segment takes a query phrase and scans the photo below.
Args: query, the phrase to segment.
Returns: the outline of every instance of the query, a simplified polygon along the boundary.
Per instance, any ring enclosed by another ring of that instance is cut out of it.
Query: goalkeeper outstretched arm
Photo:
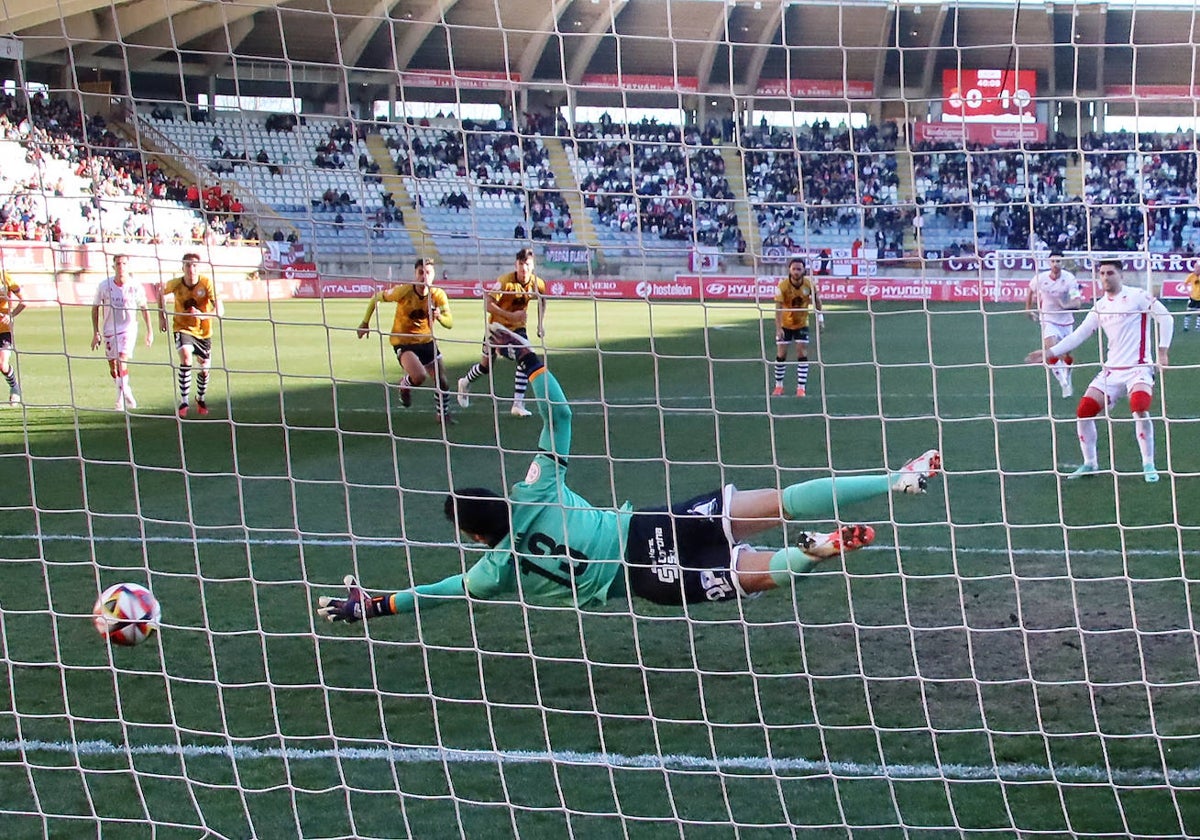
[[[379,596],[372,596],[360,586],[352,575],[348,575],[343,579],[348,591],[345,598],[322,596],[318,599],[317,613],[332,621],[342,621],[350,623],[386,615],[415,612],[419,600],[423,609],[448,603],[452,600],[465,597],[464,576],[459,574],[444,579],[435,583],[423,584],[401,591]]]

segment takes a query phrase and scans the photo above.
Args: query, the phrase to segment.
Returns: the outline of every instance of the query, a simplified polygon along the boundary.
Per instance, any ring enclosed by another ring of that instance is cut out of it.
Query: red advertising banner
[[[1047,128],[1045,124],[1037,123],[1024,123],[918,122],[914,124],[914,140],[928,142],[967,143],[989,145],[1016,145],[1022,143],[1044,143],[1047,138]]]
[[[456,71],[423,70],[400,72],[400,82],[407,87],[475,89],[510,89],[521,82],[521,74],[495,71]]]
[[[986,273],[993,273],[998,268],[1003,271],[1010,270],[1028,272],[1030,277],[1035,271],[1044,269],[1032,255],[988,251],[977,257],[960,256],[944,258],[941,262],[942,270],[951,272],[974,271],[982,270]],[[1148,266],[1146,256],[1134,256],[1123,259],[1124,270],[1128,272],[1144,272],[1148,269],[1155,274],[1168,273],[1186,274],[1200,268],[1200,256],[1175,253],[1153,253],[1148,255]],[[1091,269],[1090,258],[1067,255],[1081,267],[1075,270],[1077,274]]]
[[[1031,120],[1035,119],[1034,97],[1036,93],[1036,72],[1031,70],[964,69],[945,69],[943,73],[943,111],[945,115],[961,118],[966,121],[990,121],[1002,116]]]
[[[582,78],[582,85],[586,87],[633,91],[671,91],[694,92],[698,91],[699,81],[697,76],[677,76],[621,73],[607,73],[605,74],[585,74]]]
[[[1105,91],[1106,98],[1130,98],[1142,100],[1192,100],[1200,97],[1200,88],[1184,85],[1158,84],[1160,85],[1116,85],[1106,86]]]
[[[764,79],[759,81],[755,91],[755,96],[773,96],[816,99],[825,98],[871,98],[874,94],[874,84],[870,81],[857,81],[797,79]]]

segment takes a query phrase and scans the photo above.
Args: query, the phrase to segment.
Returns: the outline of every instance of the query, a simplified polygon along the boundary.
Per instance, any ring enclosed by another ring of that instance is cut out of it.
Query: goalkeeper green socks
[[[795,520],[835,517],[839,511],[847,505],[889,494],[892,479],[887,475],[866,476],[850,476],[816,479],[789,486],[782,491],[782,507],[785,518]]]
[[[779,550],[772,556],[769,566],[771,577],[778,586],[786,586],[792,575],[806,573],[812,570],[819,561],[811,557],[798,547],[790,547]]]

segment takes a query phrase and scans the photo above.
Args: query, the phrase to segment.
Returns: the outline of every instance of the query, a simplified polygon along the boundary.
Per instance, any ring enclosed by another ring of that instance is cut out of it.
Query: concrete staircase
[[[543,136],[542,140],[559,190],[566,202],[570,211],[575,237],[579,243],[593,249],[599,248],[598,236],[590,214],[585,207],[578,181],[561,139],[555,136]]]
[[[912,150],[906,145],[898,145],[894,153],[897,167],[898,189],[898,202],[903,205],[911,205],[915,200],[914,169]],[[915,229],[909,224],[905,230],[902,242],[902,247],[906,253],[916,253],[918,245]]]
[[[730,190],[734,195],[734,206],[738,221],[738,225],[746,242],[746,256],[750,258],[762,254],[762,239],[755,212],[750,202],[742,159],[738,154],[735,146],[720,146],[720,153],[725,165],[725,174]]]
[[[434,240],[425,221],[418,203],[408,190],[405,180],[400,174],[382,136],[375,133],[366,135],[365,142],[372,159],[379,166],[382,182],[383,192],[391,194],[396,206],[404,215],[405,227],[419,256],[441,262],[441,258]]]
[[[1068,160],[1064,188],[1068,199],[1082,199],[1085,194],[1086,163],[1081,153],[1073,163],[1068,155]]]
[[[216,183],[227,193],[236,197],[243,205],[245,214],[266,239],[277,229],[289,233],[299,233],[294,224],[280,216],[276,209],[259,198],[257,194],[231,178],[221,178],[155,128],[143,122],[134,125],[114,117],[108,121],[109,129],[139,149],[143,157],[156,163],[167,174],[188,183],[193,183],[202,188]]]

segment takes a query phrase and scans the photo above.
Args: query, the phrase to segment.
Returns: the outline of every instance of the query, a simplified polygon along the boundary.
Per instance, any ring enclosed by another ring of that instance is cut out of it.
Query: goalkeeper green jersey
[[[539,452],[531,464],[525,480],[514,485],[510,495],[512,532],[474,564],[465,575],[465,587],[472,596],[487,598],[514,591],[522,600],[537,604],[572,606],[595,606],[605,602],[614,580],[621,574],[631,513],[629,504],[618,510],[596,508],[565,485],[566,464],[554,455]]]
[[[530,388],[544,423],[538,445],[542,451],[534,457],[524,481],[515,484],[509,493],[511,532],[469,569],[463,579],[467,593],[485,599],[512,592],[529,603],[569,606],[595,606],[605,602],[614,581],[622,572],[632,509],[627,505],[618,510],[596,508],[565,484],[572,435],[571,410],[556,378],[542,367],[530,376]]]

